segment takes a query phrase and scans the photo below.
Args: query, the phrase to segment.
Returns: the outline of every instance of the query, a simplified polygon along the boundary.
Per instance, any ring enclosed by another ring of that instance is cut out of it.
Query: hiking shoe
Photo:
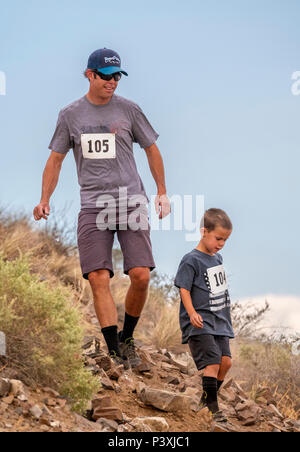
[[[123,365],[125,370],[127,370],[129,367],[128,359],[126,357],[117,355],[116,352],[112,352],[114,353],[109,354],[109,356],[112,360],[116,366]]]
[[[206,400],[207,398],[207,394],[204,392],[203,391],[199,404],[199,408],[200,410],[204,408],[208,407]]]
[[[227,422],[228,420],[221,410],[218,411],[214,413],[212,413],[212,417],[215,422]]]
[[[134,340],[132,337],[125,340],[125,342],[121,342],[120,339],[122,332],[123,331],[119,332],[119,348],[122,355],[127,358],[131,368],[134,368],[141,364],[142,362],[136,351],[135,347]]]

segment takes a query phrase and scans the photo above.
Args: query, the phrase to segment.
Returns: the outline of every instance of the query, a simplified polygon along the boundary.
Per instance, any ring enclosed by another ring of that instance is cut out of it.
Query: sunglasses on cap
[[[93,73],[99,76],[102,80],[109,81],[113,78],[117,83],[121,78],[122,74],[121,72],[117,72],[112,74],[103,74],[100,72],[96,70],[94,70]]]

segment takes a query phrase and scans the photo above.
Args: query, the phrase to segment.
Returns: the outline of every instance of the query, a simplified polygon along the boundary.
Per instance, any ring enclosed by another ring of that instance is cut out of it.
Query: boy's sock
[[[113,326],[106,327],[101,330],[102,332],[108,348],[108,351],[110,355],[114,355],[121,356],[120,353],[118,339],[117,329],[117,325],[113,325]]]
[[[130,315],[125,312],[125,316],[123,330],[120,335],[120,341],[125,343],[126,339],[131,338],[133,337],[133,333],[136,326],[140,317],[134,317]]]
[[[205,401],[209,410],[213,413],[214,413],[220,410],[219,409],[217,398],[217,379],[213,377],[209,377],[203,376],[202,379],[203,388]]]
[[[217,380],[217,392],[218,392],[224,381],[225,380]]]

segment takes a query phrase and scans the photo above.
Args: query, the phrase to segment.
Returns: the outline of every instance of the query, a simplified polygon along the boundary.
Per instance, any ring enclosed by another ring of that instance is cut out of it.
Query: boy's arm
[[[183,304],[190,318],[191,324],[195,327],[199,328],[203,328],[203,320],[200,314],[197,313],[192,303],[192,299],[190,293],[191,292],[186,289],[182,288],[180,288],[180,293]]]

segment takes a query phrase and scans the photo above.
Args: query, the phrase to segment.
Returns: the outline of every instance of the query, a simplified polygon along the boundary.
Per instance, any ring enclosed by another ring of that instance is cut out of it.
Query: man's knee
[[[132,269],[128,272],[132,283],[133,284],[140,289],[147,289],[150,281],[150,269],[145,267],[138,267]]]
[[[108,270],[104,269],[100,269],[93,271],[89,272],[88,277],[90,283],[93,289],[94,288],[108,288],[110,283],[110,273]]]

